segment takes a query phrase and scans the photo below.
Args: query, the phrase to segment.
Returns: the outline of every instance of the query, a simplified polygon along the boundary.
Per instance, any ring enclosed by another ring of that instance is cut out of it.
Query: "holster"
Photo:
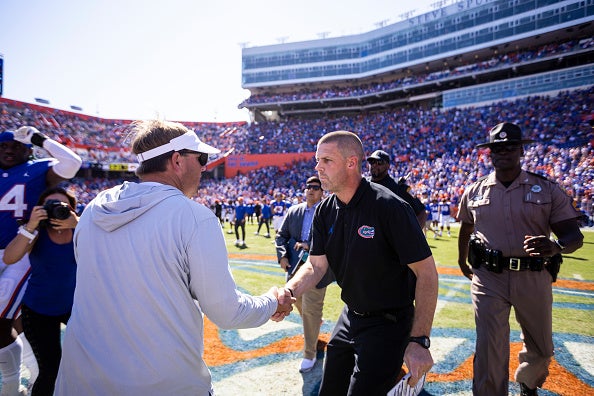
[[[473,268],[479,268],[482,264],[490,271],[497,273],[502,273],[502,253],[497,250],[486,248],[484,244],[474,233],[470,238],[469,243],[469,255],[468,260],[472,267]]]
[[[476,268],[480,267],[481,263],[485,262],[485,250],[483,242],[474,234],[470,236],[469,245],[468,261],[471,265],[472,268]]]
[[[552,280],[552,282],[556,282],[558,273],[559,273],[560,269],[560,267],[563,261],[562,256],[561,254],[556,254],[550,258],[545,267],[547,271],[551,274]]]

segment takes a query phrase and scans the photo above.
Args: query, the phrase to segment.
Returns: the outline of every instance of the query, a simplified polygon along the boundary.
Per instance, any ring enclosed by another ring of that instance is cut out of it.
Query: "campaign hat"
[[[488,147],[500,145],[523,144],[533,143],[534,140],[522,138],[522,131],[518,125],[511,123],[504,122],[497,125],[490,130],[489,135],[489,141],[487,142],[476,145],[477,148]]]

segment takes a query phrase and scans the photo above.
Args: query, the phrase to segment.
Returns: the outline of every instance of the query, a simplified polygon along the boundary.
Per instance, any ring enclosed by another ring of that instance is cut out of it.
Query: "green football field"
[[[296,368],[302,356],[302,332],[299,314],[295,311],[281,323],[270,322],[257,329],[223,331],[208,324],[209,336],[205,338],[205,358],[211,370],[217,394],[226,395],[238,394],[271,395],[279,394],[312,396],[317,394],[322,373],[323,349],[318,351],[318,362],[311,373],[298,374]],[[594,393],[594,247],[594,231],[584,231],[585,241],[583,248],[565,257],[558,280],[553,286],[553,320],[555,355],[550,368],[550,374],[541,392],[547,396],[575,396]],[[445,235],[436,239],[430,234],[428,240],[436,262],[439,275],[439,296],[431,335],[432,343],[431,351],[435,364],[428,375],[424,391],[426,395],[470,396],[472,385],[472,365],[475,337],[474,319],[470,294],[470,281],[460,273],[457,263],[458,226],[453,225],[451,238]],[[248,224],[246,236],[247,248],[234,247],[235,235],[227,232],[231,229],[227,222],[224,228],[232,273],[240,289],[253,294],[265,293],[272,285],[283,286],[285,276],[277,263],[273,239],[253,234],[257,226]],[[343,306],[339,287],[334,283],[329,286],[326,294],[320,338],[327,341]],[[520,329],[511,313],[510,318],[510,375],[514,373],[517,363],[517,355],[521,348]],[[518,385],[510,378],[510,391],[512,395],[518,394]]]
[[[553,324],[555,332],[572,333],[590,336],[594,336],[593,286],[594,280],[594,231],[582,230],[585,238],[583,247],[574,253],[565,255],[557,283],[553,284],[554,292]],[[434,327],[475,328],[470,298],[470,281],[463,277],[457,267],[457,237],[459,228],[454,223],[451,238],[445,235],[433,240],[433,234],[428,234],[428,241],[433,253],[440,275],[440,298],[446,298],[448,302],[435,316]],[[285,273],[278,267],[275,254],[274,239],[253,235],[257,225],[248,224],[246,228],[246,248],[234,247],[235,235],[228,233],[230,226],[226,223],[224,229],[233,274],[238,285],[243,289],[254,294],[264,293],[271,285],[283,286]],[[324,310],[324,318],[335,321],[343,306],[338,286],[334,282],[328,289]],[[519,330],[519,326],[511,319],[512,330]],[[577,289],[572,288],[577,285]]]

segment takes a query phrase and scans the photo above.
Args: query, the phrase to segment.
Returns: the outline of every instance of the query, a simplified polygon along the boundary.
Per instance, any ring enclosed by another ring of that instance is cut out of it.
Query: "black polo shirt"
[[[330,266],[336,277],[337,282],[342,289],[341,298],[351,308],[359,312],[378,311],[392,309],[401,309],[411,305],[413,293],[409,289],[415,286],[409,284],[407,276],[407,264],[420,261],[430,256],[431,252],[424,235],[410,206],[383,186],[363,180],[348,205],[341,202],[334,194],[322,201],[317,207],[313,221],[311,255],[326,255]]]

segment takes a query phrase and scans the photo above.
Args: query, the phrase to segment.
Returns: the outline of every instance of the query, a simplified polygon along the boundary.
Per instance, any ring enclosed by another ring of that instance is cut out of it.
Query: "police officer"
[[[382,150],[375,150],[367,159],[371,176],[370,181],[380,184],[386,187],[409,204],[413,209],[420,225],[424,227],[427,216],[423,203],[417,198],[412,196],[409,192],[410,188],[406,183],[406,177],[402,177],[397,183],[388,173],[390,166],[390,155]]]
[[[512,305],[522,331],[523,348],[519,354],[519,366],[515,373],[515,380],[520,383],[521,395],[537,395],[537,387],[541,387],[548,374],[548,367],[553,353],[552,330],[552,286],[560,261],[560,253],[571,253],[581,247],[583,239],[577,220],[578,214],[572,205],[572,201],[556,183],[522,169],[523,145],[534,141],[522,138],[521,129],[513,123],[501,123],[491,129],[488,143],[479,144],[477,148],[486,147],[490,149],[490,155],[495,171],[466,188],[461,199],[458,217],[461,222],[458,263],[464,275],[473,281],[471,288],[477,335],[474,363],[473,395],[508,395],[509,339],[509,316]],[[473,237],[469,254],[469,242],[473,233]],[[551,231],[558,238],[552,240]]]

